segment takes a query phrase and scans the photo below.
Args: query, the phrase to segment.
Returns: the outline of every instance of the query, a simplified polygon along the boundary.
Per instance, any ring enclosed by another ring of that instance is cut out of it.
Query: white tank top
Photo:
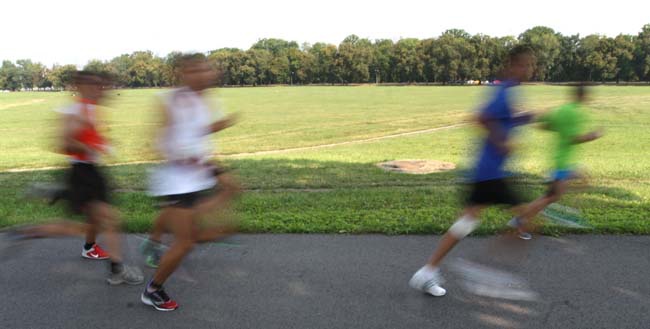
[[[162,95],[162,101],[167,113],[168,120],[166,128],[158,141],[158,147],[165,158],[166,162],[155,169],[151,176],[151,194],[158,196],[190,193],[212,188],[216,184],[216,180],[210,170],[201,164],[209,160],[214,150],[210,137],[210,125],[213,121],[213,112],[202,96],[187,88],[181,88]]]

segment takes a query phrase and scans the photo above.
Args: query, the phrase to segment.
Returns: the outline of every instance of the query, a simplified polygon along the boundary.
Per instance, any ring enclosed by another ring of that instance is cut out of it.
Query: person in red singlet
[[[12,232],[15,238],[22,239],[77,235],[85,235],[85,242],[81,254],[83,258],[97,260],[110,259],[110,273],[107,281],[111,284],[139,284],[143,282],[143,276],[139,269],[123,264],[119,233],[119,221],[117,212],[110,204],[106,180],[98,166],[99,156],[109,150],[108,143],[98,130],[97,104],[105,95],[106,78],[91,72],[80,71],[75,74],[73,81],[78,97],[75,102],[59,111],[62,115],[63,131],[61,139],[61,151],[68,156],[71,167],[67,174],[65,193],[71,209],[74,213],[83,215],[86,219],[86,224],[72,221],[62,221],[36,226],[19,228]],[[98,232],[104,232],[109,253],[105,251],[95,242]]]

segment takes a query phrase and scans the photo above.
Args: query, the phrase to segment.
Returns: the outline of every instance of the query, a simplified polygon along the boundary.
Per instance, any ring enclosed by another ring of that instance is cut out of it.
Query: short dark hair
[[[95,72],[87,71],[83,70],[79,70],[74,73],[72,77],[72,83],[76,85],[83,84],[96,84],[101,83],[101,81],[105,79],[99,74]]]
[[[506,58],[508,63],[512,63],[512,62],[517,60],[524,56],[534,56],[534,52],[533,49],[526,45],[521,44],[517,44],[512,48],[509,51]]]
[[[192,64],[203,62],[207,62],[207,57],[202,53],[188,53],[183,55],[178,58],[175,64],[176,68],[181,69],[183,69],[188,66]]]

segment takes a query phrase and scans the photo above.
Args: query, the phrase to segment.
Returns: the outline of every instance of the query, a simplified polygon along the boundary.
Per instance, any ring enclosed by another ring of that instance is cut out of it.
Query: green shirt
[[[554,160],[555,170],[570,170],[574,168],[574,157],[576,145],[574,142],[575,138],[583,134],[584,126],[587,120],[587,116],[581,108],[581,105],[577,103],[569,103],[558,108],[543,116],[541,120],[546,125],[548,129],[556,133]]]

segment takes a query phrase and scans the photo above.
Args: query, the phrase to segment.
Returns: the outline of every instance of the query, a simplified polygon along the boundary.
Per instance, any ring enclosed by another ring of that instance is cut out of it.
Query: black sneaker
[[[146,287],[144,291],[141,296],[141,300],[145,305],[153,306],[156,310],[161,311],[170,311],[177,310],[178,306],[177,302],[173,301],[166,293],[162,287],[161,288],[152,292],[148,292]]]

